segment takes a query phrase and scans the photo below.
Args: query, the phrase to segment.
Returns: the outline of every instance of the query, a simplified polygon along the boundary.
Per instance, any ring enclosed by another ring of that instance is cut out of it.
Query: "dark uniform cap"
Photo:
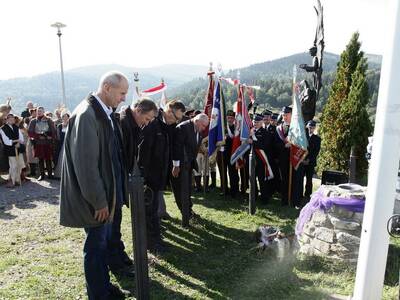
[[[311,120],[307,122],[307,127],[316,127],[316,122],[313,120]]]
[[[265,116],[271,116],[273,114],[272,111],[271,111],[267,109],[265,110],[264,110],[262,114]]]
[[[233,116],[234,118],[235,114],[233,110],[228,110],[226,114],[228,116]]]
[[[255,114],[253,120],[256,121],[262,121],[263,119],[263,115],[261,114],[257,114],[259,113]]]
[[[281,111],[283,113],[292,113],[292,108],[289,106],[284,106]]]
[[[273,115],[272,113],[271,119],[273,120],[277,120],[279,115],[274,113]]]

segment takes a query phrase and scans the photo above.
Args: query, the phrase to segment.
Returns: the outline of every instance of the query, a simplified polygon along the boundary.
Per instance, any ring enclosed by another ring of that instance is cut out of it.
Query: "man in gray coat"
[[[116,107],[125,99],[128,89],[128,81],[125,75],[118,72],[109,72],[102,76],[99,86],[98,91],[90,95],[78,105],[70,118],[64,144],[64,157],[62,169],[60,213],[60,224],[69,227],[79,227],[84,228],[86,235],[84,247],[84,267],[87,290],[89,299],[108,299],[117,297],[123,298],[126,293],[110,283],[107,262],[107,252],[112,232],[112,224],[116,207],[126,199],[127,186],[125,180],[121,137],[118,132],[118,127],[112,113],[112,108]]]

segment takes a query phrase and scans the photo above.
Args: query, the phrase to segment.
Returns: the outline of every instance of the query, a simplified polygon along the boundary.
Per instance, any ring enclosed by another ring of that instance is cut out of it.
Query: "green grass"
[[[255,216],[249,216],[246,205],[238,200],[223,199],[214,193],[207,194],[204,199],[202,194],[195,198],[194,210],[202,217],[188,229],[181,228],[181,216],[170,193],[166,193],[166,198],[168,210],[173,219],[162,222],[164,238],[171,244],[169,253],[158,257],[150,256],[150,290],[151,299],[327,299],[329,294],[351,295],[354,286],[355,266],[314,257],[301,260],[291,256],[279,263],[271,254],[255,252],[254,230],[260,225],[267,224],[281,227],[286,233],[292,233],[298,211],[288,208],[281,208],[278,200],[274,200],[269,206],[259,205]],[[12,219],[0,217],[0,227],[3,231],[0,246],[0,299],[86,299],[82,262],[83,230],[66,228],[58,226],[58,205],[45,202],[25,209],[16,207],[5,213],[18,216]],[[385,280],[384,299],[396,299],[398,290],[398,274],[400,266],[400,241],[393,241],[389,250],[389,261]],[[123,236],[128,253],[132,253],[130,211],[124,207]],[[113,281],[126,289],[134,290],[134,279],[116,278],[112,276]]]

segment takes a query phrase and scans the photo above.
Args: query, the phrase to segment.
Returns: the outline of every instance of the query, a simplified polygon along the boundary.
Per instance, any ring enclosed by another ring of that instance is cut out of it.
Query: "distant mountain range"
[[[112,70],[118,70],[129,76],[130,81],[133,81],[133,72],[139,72],[140,86],[145,89],[159,84],[163,77],[169,88],[177,87],[195,78],[203,76],[207,73],[207,66],[189,65],[163,65],[158,67],[146,68],[136,68],[119,65],[94,65],[69,70],[65,72],[65,84],[67,103],[68,108],[72,110],[89,92],[97,90],[99,78],[106,72]],[[18,113],[23,110],[27,101],[30,100],[45,107],[46,110],[54,110],[62,100],[60,72],[52,72],[31,77],[8,79],[10,80],[0,80],[0,104],[8,97],[12,98],[12,105],[14,113]],[[132,96],[130,89],[126,102],[131,102]]]
[[[175,97],[179,98],[192,107],[202,108],[207,86],[206,74],[208,67],[195,65],[166,65],[150,68],[136,68],[119,65],[96,65],[72,69],[65,72],[65,78],[67,105],[72,110],[89,92],[97,89],[99,77],[109,70],[117,70],[129,75],[132,82],[133,72],[139,72],[140,84],[143,89],[159,84],[162,77],[169,86],[167,93],[169,98]],[[239,69],[229,70],[223,76],[236,78],[236,72],[240,70],[241,81],[250,84],[261,84],[262,90],[258,95],[262,98],[260,102],[268,103],[272,106],[277,106],[290,101],[292,70],[294,64],[311,63],[311,58],[308,53],[299,53],[286,57],[255,64]],[[60,72],[52,72],[28,78],[18,78],[0,81],[0,103],[8,97],[12,97],[13,112],[18,113],[24,109],[26,101],[30,100],[43,106],[48,110],[54,110],[62,100]],[[322,102],[326,101],[328,91],[326,87],[332,82],[340,56],[330,53],[325,53],[323,63],[323,79],[326,83],[321,94]],[[369,70],[374,75],[373,79],[379,81],[382,56],[367,54]],[[127,103],[132,99],[131,90],[129,91]],[[371,90],[371,94],[376,93],[376,83]],[[299,73],[299,77],[309,75],[304,73]]]

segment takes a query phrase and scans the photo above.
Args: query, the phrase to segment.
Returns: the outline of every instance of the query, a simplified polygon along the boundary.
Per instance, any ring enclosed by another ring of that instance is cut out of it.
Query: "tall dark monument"
[[[322,66],[324,46],[324,38],[323,15],[323,8],[321,4],[320,0],[317,0],[317,7],[314,6],[317,16],[317,24],[314,42],[313,46],[308,50],[313,59],[311,65],[301,64],[298,66],[308,72],[312,72],[313,80],[313,84],[311,87],[305,79],[302,83],[303,89],[301,95],[301,100],[303,117],[305,122],[307,122],[312,119],[315,115],[316,102],[319,98],[319,94],[322,84]]]

